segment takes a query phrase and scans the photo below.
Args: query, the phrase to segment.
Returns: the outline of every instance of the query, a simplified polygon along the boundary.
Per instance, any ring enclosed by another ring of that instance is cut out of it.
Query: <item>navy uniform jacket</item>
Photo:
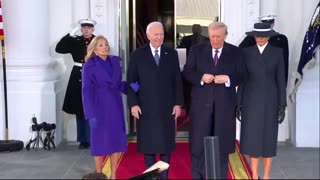
[[[282,48],[284,64],[285,74],[285,80],[287,84],[288,76],[288,69],[289,55],[288,40],[286,36],[282,34],[280,34],[270,37],[269,42],[272,46]],[[251,36],[247,36],[239,45],[239,47],[244,48],[256,45],[256,43],[255,38]]]
[[[81,93],[82,85],[81,75],[82,67],[77,66],[73,66],[70,76],[65,97],[63,107],[63,111],[70,114],[75,114],[79,115],[84,116],[82,102],[82,97]],[[90,38],[84,38],[83,36],[79,36],[73,37],[68,34],[67,34],[59,41],[55,49],[57,53],[60,53],[65,54],[69,53],[72,55],[74,62],[79,63],[84,63],[84,58],[86,54],[86,51],[87,47],[91,41],[93,39],[94,35]]]

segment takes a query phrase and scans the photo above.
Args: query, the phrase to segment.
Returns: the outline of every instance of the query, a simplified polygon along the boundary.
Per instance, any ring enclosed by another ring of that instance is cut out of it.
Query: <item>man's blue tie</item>
[[[158,53],[158,51],[156,48],[154,58],[157,65],[159,65],[159,61],[160,57]]]

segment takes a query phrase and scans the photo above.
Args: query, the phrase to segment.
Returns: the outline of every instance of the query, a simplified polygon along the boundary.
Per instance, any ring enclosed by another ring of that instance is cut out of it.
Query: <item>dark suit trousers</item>
[[[89,121],[84,118],[84,117],[77,115],[76,116],[77,132],[77,141],[81,142],[82,143],[90,143],[90,130]]]
[[[146,169],[150,167],[154,164],[156,163],[156,154],[144,154],[144,158],[145,164]],[[160,160],[169,164],[170,164],[170,153],[168,154],[160,154]],[[165,171],[163,171],[160,175],[160,179],[168,179],[168,177],[169,169]]]
[[[192,179],[206,179],[205,164],[205,158],[204,151],[199,155],[192,154],[191,157],[191,167]],[[230,154],[227,154],[220,152],[219,156],[220,160],[220,177],[217,178],[221,179],[227,179],[228,167],[228,155]],[[207,136],[213,136],[215,135],[214,130],[214,123],[210,123],[206,126],[210,128],[205,131],[208,133]],[[213,104],[212,107],[212,113],[210,116],[208,113],[208,117],[207,122],[214,122],[214,114],[215,104]]]
[[[204,154],[200,157],[199,157],[192,155],[192,157],[191,162],[192,160],[191,167],[192,179],[206,179],[205,165],[205,161]],[[228,170],[228,166],[229,154],[220,154],[220,177],[217,178],[220,179],[227,179]]]

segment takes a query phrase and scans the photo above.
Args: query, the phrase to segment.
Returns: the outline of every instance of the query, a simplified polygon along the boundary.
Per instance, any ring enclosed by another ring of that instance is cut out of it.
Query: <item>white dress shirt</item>
[[[156,49],[150,44],[149,43],[153,57],[155,56],[155,50],[158,50],[159,57],[160,59],[161,50],[161,46]]]
[[[261,46],[260,47],[257,43],[257,46],[260,52],[260,54],[262,54],[264,50],[268,43],[268,41],[265,45]]]

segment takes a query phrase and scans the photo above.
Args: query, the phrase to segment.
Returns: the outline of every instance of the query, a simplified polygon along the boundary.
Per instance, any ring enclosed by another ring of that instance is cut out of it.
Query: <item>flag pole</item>
[[[5,113],[5,120],[6,136],[5,135],[7,141],[8,139],[9,141],[9,137],[8,120],[8,115],[7,98],[7,88],[6,73],[6,69],[5,52],[5,46],[4,39],[1,39],[2,58],[3,74],[4,93],[4,97]]]

